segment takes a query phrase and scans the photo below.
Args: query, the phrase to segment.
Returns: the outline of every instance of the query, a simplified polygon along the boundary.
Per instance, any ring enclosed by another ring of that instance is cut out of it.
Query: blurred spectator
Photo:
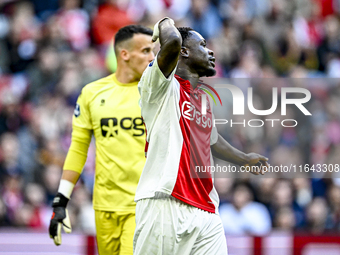
[[[89,33],[89,18],[87,14],[84,10],[80,9],[81,0],[62,0],[62,5],[56,16],[56,17],[65,39],[68,41],[73,49],[79,51],[88,48],[90,42]]]
[[[28,97],[31,102],[38,103],[40,99],[44,96],[44,94],[53,92],[59,79],[60,75],[60,64],[61,60],[56,49],[53,47],[46,47],[41,49],[38,53],[38,60],[28,67],[27,73],[29,80]]]
[[[85,50],[80,54],[79,58],[81,70],[81,85],[84,85],[94,81],[100,78],[105,76],[107,73],[104,66],[102,61],[97,53],[94,49],[89,48]]]
[[[218,14],[216,7],[207,0],[192,0],[192,7],[188,14],[188,20],[189,26],[193,28],[194,30],[198,32],[207,40],[220,32],[222,25],[221,19]]]
[[[294,212],[291,207],[287,207],[280,208],[277,213],[274,224],[274,227],[276,230],[293,231],[296,225],[296,222]]]
[[[8,177],[10,176],[14,177],[18,177],[24,174],[24,171],[23,166],[20,165],[18,161],[19,149],[19,145],[17,137],[12,133],[5,133],[0,136],[0,151],[1,155],[0,164],[0,182],[4,182],[6,178],[4,177]]]
[[[340,229],[340,187],[338,186],[332,185],[329,189],[327,196],[328,200],[328,204],[330,205],[330,214],[331,218],[334,223],[333,229],[336,231],[339,231]]]
[[[157,21],[165,16],[168,16],[175,20],[180,20],[184,18],[190,9],[191,5],[191,0],[170,0],[172,1],[166,0],[130,0],[128,5],[127,11],[129,18],[135,22],[146,22],[150,24],[150,25],[156,23]]]
[[[339,21],[335,16],[330,16],[325,19],[324,25],[323,23],[325,36],[317,49],[319,64],[319,70],[321,71],[325,71],[327,67],[329,61],[333,58],[339,55],[340,51],[340,41],[339,37],[340,33],[340,28]]]
[[[239,41],[241,36],[239,31],[234,27],[230,23],[228,20],[224,20],[222,28],[220,33],[215,37],[211,39],[212,47],[214,50],[214,54],[216,57],[216,62],[221,63],[224,68],[224,74],[227,75],[230,71],[238,59],[239,47],[240,49]]]
[[[233,197],[232,204],[222,204],[219,209],[224,228],[226,234],[239,235],[249,234],[254,235],[264,235],[269,233],[271,229],[271,223],[269,214],[267,209],[261,204],[253,201],[253,195],[251,189],[246,185],[241,183],[236,186],[233,192]]]
[[[21,110],[20,99],[13,93],[9,89],[5,89],[1,91],[0,98],[0,135],[6,132],[17,132],[19,129],[23,124],[23,119],[21,115]]]
[[[41,179],[41,176],[39,170],[41,167],[38,160],[38,153],[41,143],[42,139],[39,124],[40,118],[39,114],[35,109],[33,110],[28,107],[27,111],[27,115],[28,121],[25,125],[18,130],[17,134],[19,145],[18,165],[24,166],[24,180],[27,184],[27,182],[36,182]]]
[[[0,227],[2,226],[6,226],[10,225],[9,219],[8,218],[8,214],[5,204],[0,196]]]
[[[71,46],[64,34],[60,22],[57,22],[58,19],[56,15],[50,17],[46,23],[44,28],[43,31],[44,36],[41,41],[41,45],[45,46],[49,46],[55,48],[58,53],[65,53],[63,54],[71,53]]]
[[[232,70],[230,76],[235,79],[236,78],[256,78],[260,77],[261,73],[260,66],[261,59],[262,57],[261,50],[258,45],[251,41],[248,41],[244,42],[240,49],[240,59],[237,67]]]
[[[97,14],[94,16],[92,26],[92,31],[95,42],[100,45],[107,45],[111,41],[113,37],[120,28],[127,25],[131,24],[132,22],[128,15],[126,10],[126,6],[120,6],[118,0],[106,0],[105,3],[99,6]]]
[[[232,200],[232,190],[234,183],[235,180],[232,178],[223,178],[223,176],[219,177],[220,176],[215,176],[214,183],[215,188],[219,195],[220,203],[221,204],[229,202],[229,204]],[[223,161],[219,161],[219,163],[223,163]]]
[[[272,192],[275,186],[277,180],[273,178],[263,178],[259,180],[258,185],[256,192],[258,200],[268,208],[269,208],[271,202]]]
[[[47,1],[43,0],[31,0],[34,4],[35,13],[36,13],[39,18],[43,21],[46,21],[52,14],[56,12],[59,6],[59,0],[51,0]]]
[[[7,51],[6,38],[10,30],[10,26],[9,21],[7,17],[4,13],[1,13],[0,16],[0,51],[1,55],[0,62],[0,75],[9,71],[10,60],[9,57],[9,52]],[[0,10],[2,9],[0,5]]]
[[[58,84],[57,84],[55,92],[59,93],[61,97],[60,97],[56,100],[62,100],[62,101],[66,99],[66,103],[73,106],[75,104],[82,87],[83,84],[81,74],[81,68],[80,64],[76,58],[74,57],[75,58],[71,58],[62,66],[61,76]],[[58,105],[58,107],[60,106],[62,105]]]
[[[302,208],[304,208],[311,202],[313,193],[312,190],[311,184],[309,179],[305,178],[294,178],[293,183],[296,195],[296,201],[298,205]]]
[[[69,206],[74,206],[74,207],[78,213],[78,224],[77,224],[81,230],[88,234],[95,234],[96,230],[95,229],[95,215],[94,210],[93,210],[89,192],[86,188],[86,187],[80,184],[81,185],[77,185],[77,187],[74,191],[72,196],[71,205]]]
[[[272,200],[271,203],[270,208],[270,212],[274,222],[278,222],[279,220],[278,218],[280,210],[287,207],[291,208],[293,210],[296,224],[295,227],[299,227],[303,226],[304,222],[303,212],[302,208],[298,205],[294,199],[294,193],[292,185],[290,181],[282,179],[277,182],[273,190]]]
[[[62,168],[60,166],[51,164],[47,165],[40,176],[42,176],[42,181],[40,178],[41,183],[45,189],[46,198],[47,200],[47,204],[51,205],[55,196],[57,190],[59,186],[59,182],[61,177],[62,172]]]
[[[266,48],[270,52],[274,50],[277,45],[279,38],[283,36],[288,24],[287,23],[287,18],[285,15],[284,10],[286,1],[271,1],[270,10],[266,15],[258,17],[259,18],[254,19],[254,28],[255,32],[259,37],[263,39]]]
[[[1,188],[0,193],[7,210],[7,215],[8,219],[11,224],[11,225],[15,225],[15,220],[16,214],[21,206],[23,205],[23,199],[24,199],[22,191],[23,187],[23,183],[21,177],[15,176],[7,176],[6,178],[2,179],[3,181],[2,190]]]
[[[330,227],[327,225],[332,223],[329,222],[328,214],[328,210],[326,201],[324,198],[318,197],[319,198],[315,198],[307,208],[306,213],[307,225],[306,230],[310,233],[316,235],[324,233],[326,229],[326,228]]]
[[[20,2],[14,6],[14,12],[10,22],[11,26],[10,32],[8,38],[7,47],[10,54],[10,68],[12,72],[20,72],[26,69],[27,67],[34,59],[37,48],[37,40],[39,40],[41,36],[40,24],[34,15],[33,5],[29,2]]]
[[[234,26],[239,27],[241,27],[249,22],[251,17],[249,11],[254,10],[255,10],[254,5],[256,5],[256,1],[235,0],[231,0],[229,1],[221,1],[220,8],[220,13],[223,18],[227,19],[232,21]]]
[[[24,193],[26,197],[25,200],[25,204],[22,205],[21,209],[19,209],[16,216],[17,224],[27,226],[32,228],[36,228],[47,227],[46,220],[44,223],[44,218],[49,218],[47,215],[47,205],[45,205],[45,195],[44,190],[39,184],[31,183],[26,186]]]
[[[272,63],[275,63],[276,70],[281,74],[286,74],[295,66],[300,62],[302,55],[301,45],[299,45],[294,34],[293,27],[287,24],[282,34],[275,43],[275,49],[271,53],[271,59]],[[306,42],[301,42],[302,44]],[[295,32],[298,33],[300,32]]]

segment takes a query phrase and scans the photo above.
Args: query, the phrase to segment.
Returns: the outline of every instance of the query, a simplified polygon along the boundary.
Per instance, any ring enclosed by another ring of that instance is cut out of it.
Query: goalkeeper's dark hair
[[[153,32],[152,29],[149,28],[141,25],[130,25],[123,27],[116,33],[115,38],[114,48],[116,52],[117,45],[132,38],[134,35],[135,34],[143,34],[152,36]]]
[[[188,32],[193,31],[195,30],[190,27],[179,27],[177,28],[181,35],[182,39],[182,46],[185,46],[185,44],[187,40],[191,35],[192,34]]]

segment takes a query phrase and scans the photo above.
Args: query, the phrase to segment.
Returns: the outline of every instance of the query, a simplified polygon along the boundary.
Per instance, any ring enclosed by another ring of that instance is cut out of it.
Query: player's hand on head
[[[63,227],[65,233],[71,233],[72,231],[70,220],[68,213],[68,211],[66,208],[69,199],[64,196],[60,193],[59,193],[54,197],[52,208],[53,206],[53,213],[50,221],[49,232],[50,237],[54,240],[55,245],[60,245],[62,240],[61,239],[61,228]]]
[[[259,175],[260,174],[264,175],[267,171],[269,167],[268,162],[268,158],[266,158],[266,157],[256,153],[249,153],[248,155],[247,153],[248,159],[248,163],[244,165],[246,166],[244,167],[249,167],[249,172],[250,172],[255,175]]]
[[[156,42],[159,37],[159,24],[166,19],[171,20],[169,21],[173,24],[171,25],[174,25],[174,21],[170,18],[168,17],[164,17],[166,18],[163,18],[157,22],[154,26],[152,38],[152,42]]]

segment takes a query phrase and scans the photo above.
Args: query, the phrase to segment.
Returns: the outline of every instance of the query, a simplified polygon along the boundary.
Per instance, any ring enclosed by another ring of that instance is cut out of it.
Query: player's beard
[[[206,77],[210,77],[215,75],[216,74],[216,70],[214,68],[210,68],[206,70],[205,75]]]
[[[203,61],[198,61],[194,64],[193,65],[194,69],[198,71],[197,72],[199,75],[199,77],[210,77],[215,75],[216,74],[216,70],[211,66],[210,62],[207,63]]]

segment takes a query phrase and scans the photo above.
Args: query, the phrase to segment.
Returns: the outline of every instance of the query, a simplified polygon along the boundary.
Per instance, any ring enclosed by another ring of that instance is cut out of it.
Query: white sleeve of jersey
[[[216,126],[214,126],[214,114],[212,114],[212,126],[213,124],[210,138],[210,145],[214,145],[217,142],[218,138],[218,132]]]
[[[162,99],[166,93],[169,85],[172,81],[174,79],[174,75],[177,68],[177,65],[167,79],[160,69],[157,60],[157,55],[155,58],[148,66],[145,70],[138,85],[139,92],[141,96],[142,101],[148,102],[150,103],[154,103]]]

